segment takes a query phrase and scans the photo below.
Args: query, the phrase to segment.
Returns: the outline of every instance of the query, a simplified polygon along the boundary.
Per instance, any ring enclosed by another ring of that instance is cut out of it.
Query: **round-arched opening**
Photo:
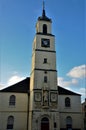
[[[47,117],[43,117],[45,118],[42,118],[41,123],[41,130],[49,130],[49,119]]]
[[[45,23],[43,26],[43,34],[47,34],[47,25]]]

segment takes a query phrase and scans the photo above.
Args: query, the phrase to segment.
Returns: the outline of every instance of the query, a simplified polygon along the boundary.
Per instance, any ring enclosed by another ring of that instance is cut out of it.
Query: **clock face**
[[[48,45],[48,41],[46,40],[44,40],[43,43],[45,46]]]
[[[50,47],[50,40],[48,39],[42,39],[41,42],[41,46],[44,47]]]

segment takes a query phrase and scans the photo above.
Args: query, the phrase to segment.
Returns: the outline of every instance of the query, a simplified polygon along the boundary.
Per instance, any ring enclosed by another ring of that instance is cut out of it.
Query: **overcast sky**
[[[58,78],[58,84],[66,88],[78,93],[82,94],[82,101],[85,97],[86,77],[85,71],[86,65],[85,67],[86,61],[86,31],[85,33],[86,27],[86,18],[85,16],[86,12],[85,7],[86,5],[85,0],[46,0],[45,2],[45,6],[46,14],[48,17],[52,19],[52,32],[55,36],[55,40],[56,52],[57,56],[56,58],[57,62]],[[35,35],[35,25],[37,21],[37,18],[42,15],[42,0],[28,1],[30,0],[0,0],[0,88],[6,87],[27,77],[30,76],[31,65],[32,45],[33,39]]]

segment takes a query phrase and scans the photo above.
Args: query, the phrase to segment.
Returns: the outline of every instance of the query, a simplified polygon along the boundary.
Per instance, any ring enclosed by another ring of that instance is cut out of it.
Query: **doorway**
[[[41,123],[41,130],[49,130],[49,119],[47,117],[43,117],[45,118],[42,118]]]

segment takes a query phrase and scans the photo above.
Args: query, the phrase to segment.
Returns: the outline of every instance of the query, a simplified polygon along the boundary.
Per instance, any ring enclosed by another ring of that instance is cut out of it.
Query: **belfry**
[[[58,102],[58,94],[57,79],[56,60],[55,41],[55,37],[52,33],[52,20],[46,16],[45,8],[44,5],[44,1],[43,4],[42,16],[38,17],[38,19],[36,25],[36,32],[33,43],[32,58],[32,66],[30,78],[30,96],[29,121],[29,130],[33,130],[37,129],[42,130],[47,130],[58,129],[59,130],[59,121]]]

